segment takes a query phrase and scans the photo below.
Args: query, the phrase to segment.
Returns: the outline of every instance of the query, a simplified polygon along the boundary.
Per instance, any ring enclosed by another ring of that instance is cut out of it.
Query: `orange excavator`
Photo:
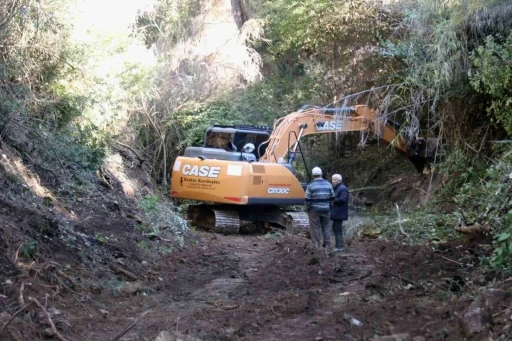
[[[261,227],[275,225],[291,230],[308,226],[307,214],[303,211],[286,209],[291,207],[304,204],[306,183],[300,182],[296,175],[293,164],[298,154],[302,155],[300,142],[302,137],[313,134],[350,132],[371,132],[400,151],[412,161],[417,170],[421,172],[432,157],[432,150],[427,147],[427,140],[420,138],[407,142],[396,132],[397,125],[380,117],[375,111],[363,105],[348,107],[334,108],[304,107],[276,121],[272,130],[268,127],[247,125],[231,126],[214,126],[207,129],[203,147],[187,147],[183,155],[176,159],[172,168],[171,197],[197,201],[202,203],[188,206],[187,219],[194,225],[225,234],[239,233],[242,227],[251,224]]]

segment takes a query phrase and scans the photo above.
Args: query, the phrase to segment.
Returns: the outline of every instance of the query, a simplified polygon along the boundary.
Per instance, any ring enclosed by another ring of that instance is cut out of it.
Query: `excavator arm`
[[[300,140],[304,136],[314,134],[363,131],[372,132],[386,142],[393,145],[396,149],[409,157],[419,172],[423,170],[427,159],[421,155],[421,151],[416,148],[414,143],[407,143],[386,120],[379,116],[376,112],[364,105],[342,108],[327,108],[307,107],[276,120],[272,134],[266,143],[267,147],[265,153],[258,161],[263,162],[278,162],[289,155],[288,163],[292,163],[295,156],[296,149]]]

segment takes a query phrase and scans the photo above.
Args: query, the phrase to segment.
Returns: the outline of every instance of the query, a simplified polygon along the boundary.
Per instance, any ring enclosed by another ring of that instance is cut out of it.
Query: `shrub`
[[[474,69],[469,72],[472,86],[479,92],[491,96],[491,102],[487,110],[491,120],[495,125],[503,126],[508,133],[512,135],[512,34],[510,34],[506,40],[502,43],[497,42],[500,41],[490,36],[486,38],[484,45],[479,46],[472,54],[471,58],[474,64]]]
[[[174,207],[172,203],[157,196],[145,196],[139,202],[138,206],[144,213],[148,222],[148,226],[144,227],[143,234],[148,237],[158,237],[165,240],[169,239],[178,242],[181,246],[185,242],[184,237],[188,229],[187,222],[174,211]],[[140,243],[146,245],[145,241]]]

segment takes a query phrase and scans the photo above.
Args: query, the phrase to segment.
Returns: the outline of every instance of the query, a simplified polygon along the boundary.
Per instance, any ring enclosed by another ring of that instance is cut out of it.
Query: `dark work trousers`
[[[332,228],[334,233],[335,239],[335,247],[339,249],[345,248],[344,247],[343,230],[342,226],[343,220],[337,219],[333,219],[332,222]]]
[[[323,237],[323,246],[329,248],[330,246],[330,236],[331,234],[330,229],[329,212],[320,212],[310,211],[308,214],[309,218],[311,239],[314,248],[320,248],[321,244],[322,235]]]

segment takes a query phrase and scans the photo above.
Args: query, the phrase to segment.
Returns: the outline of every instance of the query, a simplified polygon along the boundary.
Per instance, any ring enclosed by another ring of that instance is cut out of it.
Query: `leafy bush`
[[[506,40],[502,43],[490,36],[486,37],[485,44],[478,47],[471,56],[475,68],[470,73],[471,83],[476,90],[482,93],[490,95],[492,99],[487,111],[493,123],[504,127],[509,134],[512,134],[512,34],[510,34]]]
[[[269,21],[269,36],[273,42],[269,49],[274,55],[286,54],[290,55],[294,52],[304,52],[322,59],[339,58],[348,46],[371,44],[377,42],[377,31],[389,31],[389,27],[386,22],[386,17],[390,14],[365,1],[317,0],[298,1],[290,0],[267,1],[262,11]]]
[[[485,181],[483,185],[484,189],[481,196],[474,196],[481,204],[482,209],[485,207],[483,214],[484,221],[489,223],[493,227],[493,231],[495,238],[494,243],[495,249],[490,261],[493,266],[499,268],[505,267],[511,272],[512,256],[512,147],[509,151],[504,153],[502,157],[488,168]]]
[[[240,123],[264,124],[272,126],[275,119],[286,115],[293,111],[297,110],[303,105],[311,101],[315,96],[315,91],[319,90],[318,83],[309,77],[303,77],[299,79],[276,75],[260,83],[242,90],[233,92],[218,99],[203,103],[193,103],[174,113],[168,124],[177,127],[182,134],[178,148],[182,149],[187,146],[194,145],[202,145],[206,128],[216,124],[223,124],[228,125]]]
[[[463,197],[459,197],[455,199],[461,192],[461,188],[471,187],[484,175],[486,166],[482,161],[472,160],[469,157],[467,153],[460,149],[455,149],[448,153],[445,159],[437,165],[437,169],[442,178],[444,179],[439,191],[438,196],[444,200],[449,201],[457,200],[458,201],[463,200],[463,204],[471,202],[472,198],[470,195],[467,199]]]
[[[257,12],[267,23],[266,36],[273,43],[268,46],[262,43],[258,50],[263,54],[269,54],[273,65],[282,73],[290,77],[297,78],[307,76],[316,78],[321,91],[323,104],[331,102],[333,98],[344,94],[355,93],[377,85],[389,75],[393,68],[390,59],[379,54],[381,37],[387,37],[397,19],[395,14],[376,3],[366,1],[318,0],[297,1],[293,0],[266,1]]]
[[[138,205],[140,209],[142,209],[148,221],[148,226],[145,226],[142,230],[143,234],[148,237],[157,237],[165,240],[169,239],[178,242],[181,246],[184,242],[184,236],[188,228],[186,221],[177,214],[173,209],[172,203],[157,196],[145,196],[140,201]],[[141,242],[141,245],[147,246],[146,242]]]
[[[32,239],[27,242],[28,243],[23,243],[20,247],[20,252],[22,256],[26,259],[34,259],[37,254],[37,242]]]
[[[95,143],[88,143],[88,137],[87,132],[78,128],[75,132],[68,130],[58,133],[44,133],[46,140],[40,142],[48,148],[38,152],[43,154],[43,158],[50,168],[59,168],[60,165],[67,169],[77,169],[87,171],[92,171],[96,170],[103,160],[106,155],[106,146],[103,141]],[[38,140],[41,137],[37,136]]]
[[[200,0],[159,0],[155,2],[153,10],[142,13],[137,17],[137,25],[143,32],[143,37],[145,42],[148,47],[161,41],[164,36],[169,44],[176,44],[189,29],[190,21],[193,16],[199,14],[201,2]]]
[[[216,124],[220,124],[229,125],[242,122],[238,113],[234,112],[233,107],[227,102],[218,100],[202,104],[194,103],[174,113],[171,120],[167,124],[171,126],[179,127],[179,132],[181,132],[182,136],[177,147],[182,150],[188,146],[198,146],[202,145],[205,135],[206,128]]]
[[[490,261],[493,266],[497,268],[504,268],[510,271],[512,270],[511,266],[512,262],[512,209],[509,209],[504,215],[500,217],[501,224],[507,226],[502,232],[496,234],[495,241],[495,249]],[[512,203],[509,203],[509,208],[510,206]]]
[[[399,84],[390,103],[403,112],[403,121],[402,132],[406,138],[413,138],[422,129],[430,129],[436,135],[442,132],[443,137],[450,139],[452,143],[467,143],[472,139],[480,141],[484,138],[476,128],[483,126],[483,136],[489,123],[482,114],[482,100],[470,83],[468,73],[472,66],[472,61],[479,63],[481,53],[477,53],[472,59],[472,52],[483,44],[485,35],[496,34],[509,35],[512,23],[511,19],[512,7],[509,2],[501,0],[490,0],[474,2],[470,0],[441,2],[430,0],[404,2],[404,14],[402,23],[386,44],[385,54],[399,59],[404,64],[390,82]],[[469,128],[473,130],[471,136],[466,133]],[[484,86],[481,91],[487,92]]]
[[[494,253],[490,259],[490,263],[496,268],[508,267],[512,262],[512,151],[509,146],[507,151],[503,152],[501,157],[495,161],[488,163],[482,161],[468,160],[467,156],[458,150],[454,152],[440,165],[441,173],[446,179],[442,186],[438,195],[444,200],[455,202],[461,211],[463,216],[458,216],[469,224],[478,223],[491,226],[494,237]]]

